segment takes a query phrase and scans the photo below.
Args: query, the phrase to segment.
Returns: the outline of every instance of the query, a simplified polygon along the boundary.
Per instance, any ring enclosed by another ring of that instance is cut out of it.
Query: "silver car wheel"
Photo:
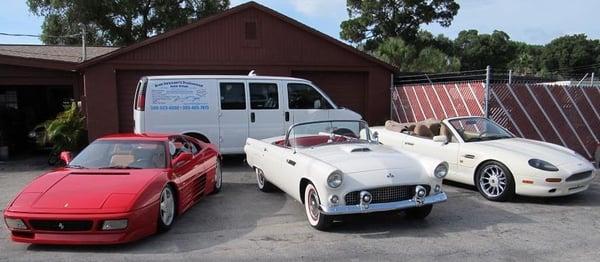
[[[165,187],[162,192],[161,194],[160,203],[160,217],[164,225],[169,226],[173,222],[175,209],[175,204],[174,197],[172,191],[169,187]]]
[[[505,173],[501,167],[497,165],[493,164],[487,166],[482,170],[479,182],[480,187],[483,193],[490,197],[497,197],[503,194],[507,187],[507,177]]]

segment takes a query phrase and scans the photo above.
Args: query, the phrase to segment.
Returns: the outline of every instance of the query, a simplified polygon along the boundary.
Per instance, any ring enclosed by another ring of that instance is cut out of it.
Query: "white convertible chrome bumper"
[[[427,196],[420,199],[412,198],[412,199],[394,202],[369,204],[370,205],[364,205],[360,204],[356,205],[349,205],[329,206],[321,205],[320,208],[322,213],[328,215],[335,215],[354,214],[367,213],[388,211],[406,209],[416,207],[443,202],[447,200],[447,196],[443,191],[434,195]]]

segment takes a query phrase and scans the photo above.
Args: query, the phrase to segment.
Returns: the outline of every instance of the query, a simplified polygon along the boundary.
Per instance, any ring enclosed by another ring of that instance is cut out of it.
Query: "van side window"
[[[249,83],[250,94],[251,104],[251,109],[265,110],[266,109],[279,109],[278,100],[278,91],[277,84],[273,83]]]
[[[294,83],[289,83],[287,87],[288,93],[289,109],[331,109],[333,108],[329,102],[315,89],[311,86],[306,84]]]
[[[246,109],[246,105],[244,85],[243,83],[220,83],[220,90],[221,110],[242,110]]]

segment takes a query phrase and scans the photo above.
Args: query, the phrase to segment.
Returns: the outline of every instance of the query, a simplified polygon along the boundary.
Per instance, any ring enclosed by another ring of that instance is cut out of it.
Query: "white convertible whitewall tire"
[[[330,227],[332,221],[331,217],[322,213],[319,208],[320,204],[320,199],[317,191],[313,184],[309,183],[305,188],[304,199],[305,210],[309,224],[313,227],[319,230],[325,230]]]

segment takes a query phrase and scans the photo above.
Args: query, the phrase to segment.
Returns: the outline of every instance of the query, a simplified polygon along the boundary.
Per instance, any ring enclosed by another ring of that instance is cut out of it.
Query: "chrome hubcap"
[[[494,197],[500,196],[506,189],[507,183],[507,178],[502,168],[496,165],[489,165],[484,168],[480,177],[479,185],[482,190],[487,196]]]
[[[257,175],[257,181],[260,188],[263,188],[264,184],[264,180],[265,180],[264,176],[261,170],[257,169],[256,173]]]
[[[162,221],[164,225],[170,225],[172,222],[174,217],[174,213],[175,207],[173,195],[170,188],[165,188],[161,194],[160,205],[160,216]]]
[[[318,220],[319,216],[319,199],[317,194],[316,191],[311,189],[309,192],[309,202],[306,204],[310,205],[308,206],[310,215],[313,220]]]

